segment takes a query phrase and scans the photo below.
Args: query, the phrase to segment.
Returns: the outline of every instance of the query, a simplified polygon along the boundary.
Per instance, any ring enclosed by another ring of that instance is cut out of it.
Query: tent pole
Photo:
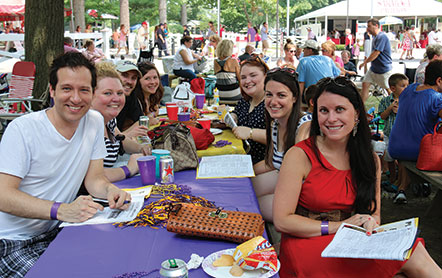
[[[218,6],[217,13],[218,28],[217,31],[218,29],[218,34],[221,35],[220,31],[221,27],[220,24],[221,26],[220,21],[220,0],[218,0],[217,3],[217,8]]]
[[[325,31],[324,29],[325,33],[325,37],[327,38],[328,30],[328,17],[329,16],[325,15]]]
[[[349,4],[350,0],[347,0],[347,7],[346,22],[346,28],[349,28]]]
[[[276,42],[276,51],[275,53],[277,59],[279,57],[278,50],[280,46],[280,35],[281,31],[279,27],[279,0],[277,0],[277,4],[276,17],[277,17],[276,24],[277,35]]]
[[[290,33],[289,30],[289,14],[290,4],[290,0],[287,0],[287,14],[286,12],[287,16],[286,14],[287,20],[287,24],[285,25],[287,25],[286,29],[287,35],[288,37]]]
[[[371,11],[370,18],[373,18],[373,0],[371,0]]]

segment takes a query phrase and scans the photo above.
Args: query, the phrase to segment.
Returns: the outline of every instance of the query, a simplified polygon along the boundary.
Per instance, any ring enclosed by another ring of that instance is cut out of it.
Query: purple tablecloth
[[[141,271],[149,272],[159,268],[162,261],[171,258],[178,258],[188,262],[192,253],[205,257],[216,251],[231,248],[235,248],[238,244],[222,241],[181,236],[168,232],[165,228],[155,229],[147,227],[137,228],[117,228],[110,224],[94,225],[64,228],[25,277],[104,277],[108,278],[125,273]],[[249,178],[195,180],[195,170],[175,173],[176,183],[189,185],[192,190],[192,195],[204,197],[211,201],[215,201],[217,206],[222,206],[227,210],[236,210],[252,212],[259,212],[258,203]],[[141,186],[140,176],[116,183],[119,186],[124,188]],[[189,271],[189,277],[208,277],[201,268]],[[158,272],[148,277],[159,277]]]

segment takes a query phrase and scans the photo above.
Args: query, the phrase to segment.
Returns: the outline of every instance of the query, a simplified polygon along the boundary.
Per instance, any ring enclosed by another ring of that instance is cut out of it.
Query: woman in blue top
[[[294,69],[290,68],[276,68],[268,72],[265,81],[265,99],[266,143],[266,150],[264,160],[254,165],[256,177],[252,179],[255,192],[259,202],[261,213],[266,221],[272,221],[272,208],[274,191],[280,169],[285,152],[296,143],[307,138],[310,130],[310,120],[303,116],[300,107],[301,103],[297,75]]]

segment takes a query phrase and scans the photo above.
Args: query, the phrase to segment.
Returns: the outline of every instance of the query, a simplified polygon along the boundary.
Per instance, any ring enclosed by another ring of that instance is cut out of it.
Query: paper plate
[[[213,277],[222,278],[238,278],[231,275],[229,272],[231,268],[230,266],[226,267],[217,267],[213,266],[213,262],[224,254],[233,255],[235,249],[234,248],[230,249],[227,249],[212,253],[203,260],[202,266],[203,270],[209,275]],[[263,278],[270,277],[274,276],[277,272],[271,271],[266,271],[263,273],[261,269],[257,270],[249,271],[244,271],[243,275],[238,277],[245,278]],[[280,266],[280,263],[277,264]],[[279,272],[279,267],[278,270]]]
[[[214,135],[217,135],[222,133],[223,131],[220,129],[214,128],[210,128],[210,132]]]

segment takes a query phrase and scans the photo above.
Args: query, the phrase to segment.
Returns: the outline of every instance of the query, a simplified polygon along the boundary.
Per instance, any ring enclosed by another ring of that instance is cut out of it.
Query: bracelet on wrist
[[[127,166],[121,166],[123,167],[119,167],[124,171],[125,175],[126,178],[130,178],[131,176],[131,174]]]
[[[250,131],[249,135],[247,139],[252,139],[253,133],[253,128],[251,128]]]
[[[329,221],[322,221],[321,224],[321,234],[322,236],[330,234],[329,233]]]
[[[58,210],[60,206],[63,203],[59,202],[54,202],[51,208],[50,213],[50,218],[53,220],[58,220],[57,216]]]

